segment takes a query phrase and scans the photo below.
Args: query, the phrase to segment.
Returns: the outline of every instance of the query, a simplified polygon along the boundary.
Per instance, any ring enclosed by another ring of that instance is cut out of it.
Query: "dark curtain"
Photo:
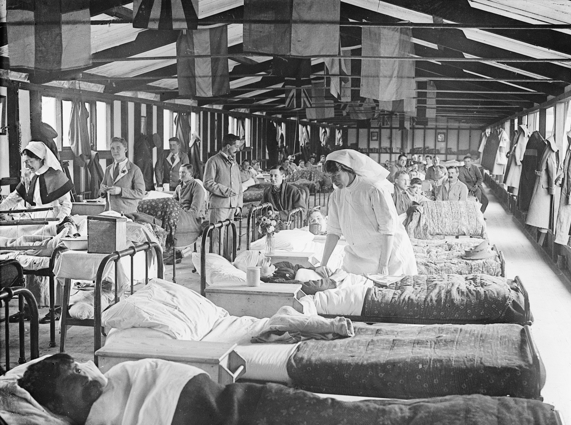
[[[273,121],[267,122],[266,139],[266,143],[268,154],[268,168],[278,164],[278,152],[277,133],[277,129]]]
[[[154,176],[152,159],[153,157],[152,150],[154,146],[150,138],[143,134],[139,134],[135,140],[134,149],[134,162],[141,170],[144,178],[146,191],[154,190],[153,174]]]

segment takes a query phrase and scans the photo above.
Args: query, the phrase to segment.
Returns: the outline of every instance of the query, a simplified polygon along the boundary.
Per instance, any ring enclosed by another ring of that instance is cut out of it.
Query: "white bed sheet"
[[[287,372],[287,361],[297,348],[298,344],[254,344],[250,342],[251,337],[258,334],[269,319],[259,319],[247,316],[241,317],[229,316],[219,320],[210,332],[201,341],[234,343],[239,344],[236,348],[236,352],[243,357],[246,363],[246,371],[242,379],[277,382],[287,384],[291,382]],[[132,329],[120,330],[114,329],[109,332],[106,343],[118,340],[157,338],[162,339],[172,339],[170,336],[159,331],[147,328],[130,328]]]

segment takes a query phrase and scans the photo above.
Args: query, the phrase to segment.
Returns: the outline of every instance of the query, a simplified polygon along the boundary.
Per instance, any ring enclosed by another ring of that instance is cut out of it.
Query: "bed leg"
[[[67,331],[67,323],[68,309],[71,285],[71,279],[65,279],[65,283],[63,296],[61,310],[61,315],[60,338],[60,352],[65,352],[65,342]]]
[[[49,313],[51,317],[50,320],[50,336],[49,347],[56,347],[55,334],[55,281],[54,283],[55,278],[52,272],[49,277]]]

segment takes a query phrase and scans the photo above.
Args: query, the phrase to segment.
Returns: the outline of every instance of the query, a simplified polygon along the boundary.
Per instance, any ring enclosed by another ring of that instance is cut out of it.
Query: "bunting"
[[[243,51],[248,52],[263,53],[275,55],[311,56],[324,54],[338,55],[339,45],[340,0],[244,0],[244,24],[243,28],[244,36]]]
[[[180,95],[193,97],[211,97],[224,95],[230,92],[228,58],[228,41],[227,24],[217,27],[181,32],[177,41],[177,75]]]
[[[312,106],[309,92],[311,88],[311,82],[310,78],[311,72],[311,59],[303,59],[274,57],[272,65],[272,74],[276,76],[284,78],[285,98],[285,106],[294,109],[308,107]]]
[[[159,30],[177,30],[196,29],[198,17],[195,11],[198,5],[198,0],[134,0],[133,5],[133,28],[145,28]]]
[[[306,108],[306,119],[319,119],[334,118],[334,104],[333,100],[327,99],[326,95],[329,91],[326,86],[324,80],[312,82],[311,95],[311,106]]]
[[[77,69],[91,65],[91,38],[89,0],[6,0],[6,7],[7,35],[11,70],[23,68],[50,72]]]
[[[361,83],[360,96],[367,98],[374,99],[384,102],[391,102],[397,100],[403,100],[403,109],[407,112],[414,111],[414,105],[411,101],[415,94],[415,62],[411,60],[401,60],[371,59],[363,61],[361,68]],[[402,27],[363,27],[362,32],[362,56],[396,57],[411,57],[415,54],[411,37],[411,29]],[[394,110],[394,105],[383,104],[380,109]]]
[[[351,50],[347,49],[340,49],[339,54],[341,56],[346,56],[343,58],[324,58],[324,62],[327,69],[329,82],[330,92],[334,97],[342,102],[351,102],[351,77],[350,79],[351,71]]]

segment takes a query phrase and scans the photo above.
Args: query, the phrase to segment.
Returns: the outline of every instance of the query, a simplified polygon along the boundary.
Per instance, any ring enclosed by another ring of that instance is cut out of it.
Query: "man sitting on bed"
[[[304,423],[322,425],[355,423],[362,424],[385,423],[389,418],[391,423],[412,423],[483,424],[495,422],[501,417],[508,417],[518,411],[518,399],[510,397],[489,397],[481,395],[437,397],[429,399],[405,400],[365,400],[350,402],[321,397],[315,394],[277,384],[234,383],[224,386],[215,382],[201,369],[183,364],[154,359],[146,359],[134,362],[124,362],[113,367],[104,375],[94,368],[82,368],[66,353],[58,353],[29,366],[17,384],[29,393],[39,404],[74,424],[111,425],[126,423],[165,425],[201,425],[224,424],[240,425],[253,424],[280,425]],[[523,413],[513,418],[513,422],[523,425],[547,423],[552,409],[539,409],[541,402],[533,400],[524,400],[526,408],[537,403],[536,415]]]
[[[288,212],[299,207],[307,209],[306,202],[302,193],[297,187],[289,184],[284,180],[285,176],[285,169],[281,166],[277,165],[270,169],[270,181],[273,185],[266,188],[263,194],[262,203],[268,203],[272,204],[275,210],[280,212],[280,218],[286,221]]]

